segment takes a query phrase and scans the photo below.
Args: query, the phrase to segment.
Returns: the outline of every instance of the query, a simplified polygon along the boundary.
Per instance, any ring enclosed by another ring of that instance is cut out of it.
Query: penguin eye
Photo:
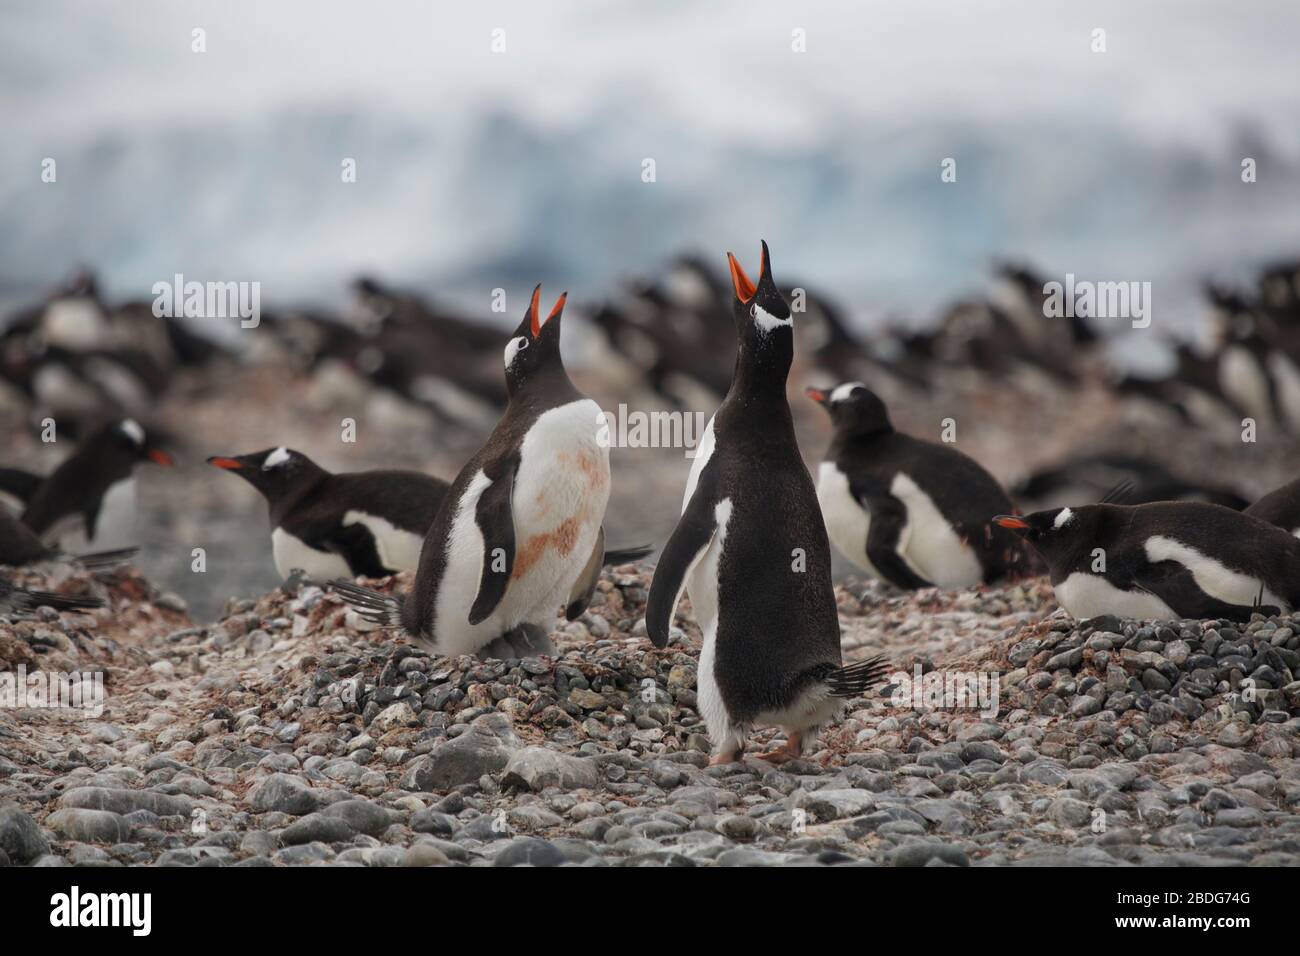
[[[756,302],[750,306],[749,314],[752,319],[756,319],[758,310]]]
[[[520,336],[516,341],[516,351],[521,351],[525,349],[529,346],[529,340],[525,337]]]

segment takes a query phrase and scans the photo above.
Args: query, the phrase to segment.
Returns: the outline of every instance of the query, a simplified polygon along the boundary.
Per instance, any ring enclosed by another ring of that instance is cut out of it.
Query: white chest
[[[438,648],[448,654],[471,653],[523,621],[549,626],[594,549],[609,497],[608,442],[601,439],[604,420],[595,401],[581,400],[543,413],[528,432],[521,446],[519,464],[514,478],[511,510],[515,536],[515,549],[510,584],[495,612],[479,625],[469,625],[467,618],[479,587],[483,562],[494,558],[484,554],[485,542],[475,520],[477,501],[490,482],[481,472],[470,482],[458,506],[446,546],[449,558],[439,585],[435,623]]]
[[[44,538],[65,553],[76,554],[136,546],[138,542],[136,530],[137,511],[135,482],[133,478],[127,478],[112,485],[103,495],[93,535],[88,535],[82,515],[68,516],[58,522]]]
[[[817,494],[829,538],[836,548],[856,565],[874,576],[880,577],[866,555],[866,545],[870,524],[870,513],[857,502],[851,491],[848,478],[834,462],[824,461],[819,465]]]
[[[1083,572],[1074,572],[1053,588],[1060,605],[1078,620],[1109,614],[1141,620],[1176,620],[1179,616],[1159,598],[1146,592],[1121,590],[1100,576]]]
[[[925,579],[942,588],[963,588],[980,584],[983,578],[982,566],[974,552],[957,532],[928,495],[906,474],[898,472],[891,483],[891,494],[904,503],[907,514],[907,523],[899,543],[899,552]]]
[[[272,533],[273,558],[276,568],[281,577],[287,579],[295,569],[299,569],[314,581],[322,582],[337,578],[352,578],[352,572],[344,558],[337,554],[312,548],[300,539],[278,526]]]

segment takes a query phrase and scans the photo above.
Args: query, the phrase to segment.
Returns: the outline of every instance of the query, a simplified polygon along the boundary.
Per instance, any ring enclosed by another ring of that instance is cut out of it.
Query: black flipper
[[[513,456],[496,464],[494,475],[486,468],[485,473],[492,483],[480,494],[476,507],[475,519],[484,541],[480,584],[477,595],[468,615],[470,625],[477,625],[490,616],[506,592],[514,566],[516,542],[512,508],[513,482],[518,460]]]
[[[341,556],[346,562],[353,575],[375,578],[388,577],[396,572],[392,569],[386,568],[381,562],[372,532],[365,526],[359,523],[342,526],[332,531],[323,541],[326,549]]]
[[[717,503],[718,483],[716,468],[709,462],[702,470],[692,496],[660,555],[652,580],[648,598],[646,616],[647,634],[656,647],[662,648],[667,645],[674,613],[690,570],[711,543],[716,529],[715,507]]]
[[[905,506],[891,494],[870,497],[862,505],[871,513],[866,546],[867,557],[876,570],[887,580],[900,588],[909,589],[927,588],[933,585],[915,572],[897,551],[897,545],[907,518]]]
[[[402,620],[402,609],[405,599],[403,595],[390,595],[341,579],[330,582],[329,586],[335,591],[363,618],[383,627],[400,629],[404,627]]]
[[[1272,616],[1280,613],[1279,609],[1261,604],[1262,590],[1252,606],[1232,604],[1213,597],[1202,590],[1189,569],[1175,561],[1167,560],[1148,565],[1134,574],[1134,582],[1142,590],[1159,598],[1181,618],[1190,619],[1225,618],[1241,622],[1249,622],[1252,613],[1261,613]]]
[[[591,555],[586,565],[572,587],[565,610],[565,618],[571,622],[581,615],[588,605],[597,584],[602,566],[601,559],[605,552],[604,546],[605,536],[601,526]]]
[[[635,562],[649,555],[654,549],[652,545],[643,545],[626,548],[605,550],[602,562],[604,566],[613,566]]]
[[[862,695],[887,674],[891,665],[884,656],[876,656],[832,671],[822,679],[830,687],[832,696],[846,698]]]

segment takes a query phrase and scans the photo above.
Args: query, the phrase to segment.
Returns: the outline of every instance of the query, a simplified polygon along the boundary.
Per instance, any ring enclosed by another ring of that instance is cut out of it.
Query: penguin
[[[507,408],[484,446],[465,465],[448,491],[427,534],[411,593],[395,597],[339,580],[332,583],[340,595],[371,621],[406,632],[418,644],[438,654],[514,658],[556,654],[548,636],[558,607],[573,621],[587,608],[605,558],[603,522],[610,491],[609,446],[606,421],[598,405],[578,391],[568,377],[560,353],[561,316],[568,293],[561,295],[543,323],[539,311],[540,284],[534,291],[526,314],[504,350]]]
[[[808,396],[828,410],[834,427],[833,440],[819,469],[817,495],[832,542],[852,563],[900,588],[961,588],[994,582],[1025,568],[1024,554],[1018,539],[991,526],[992,516],[1013,511],[1011,501],[996,480],[975,461],[952,447],[919,439],[894,430],[884,402],[862,382],[848,382],[829,390],[807,389]]]
[[[1107,503],[1058,508],[1022,516],[1000,515],[994,522],[1021,535],[1045,559],[1060,606],[1080,620],[1106,614],[1144,620],[1168,620],[1222,618],[1247,622],[1254,611],[1274,615],[1300,606],[1300,540],[1257,517],[1205,502],[1159,502],[1136,505]]]
[[[43,540],[67,554],[129,547],[135,543],[136,499],[133,471],[137,463],[149,461],[165,466],[172,466],[171,456],[151,444],[144,428],[130,418],[115,421],[90,434],[67,459],[32,492],[20,519]]]
[[[138,549],[130,548],[72,556],[49,547],[32,531],[4,509],[0,509],[0,565],[15,567],[50,561],[67,561],[89,570],[103,570],[120,564],[132,557]]]
[[[450,485],[443,480],[412,471],[382,470],[335,474],[328,471],[297,450],[279,447],[241,456],[207,458],[209,464],[242,477],[267,499],[272,530],[272,550],[277,572],[286,580],[296,568],[315,581],[325,582],[338,577],[381,577],[416,568],[425,536]]]
[[[1244,513],[1265,521],[1286,531],[1296,537],[1300,537],[1300,479],[1296,479],[1268,493],[1245,509]]]
[[[70,597],[43,591],[26,589],[0,576],[0,615],[23,616],[31,614],[39,607],[49,607],[59,611],[90,610],[104,606],[104,600],[97,598]]]
[[[734,291],[733,314],[739,346],[731,388],[707,426],[688,477],[680,520],[661,553],[652,581],[646,613],[647,634],[656,647],[666,647],[675,610],[684,589],[688,592],[703,636],[697,680],[699,705],[713,743],[712,765],[731,763],[743,753],[746,737],[755,725],[777,725],[785,731],[787,743],[761,757],[779,764],[802,755],[822,724],[832,720],[844,705],[841,699],[862,693],[883,674],[886,665],[878,658],[842,667],[838,613],[830,573],[830,548],[812,481],[800,454],[784,389],[793,357],[793,318],[772,277],[768,248],[763,242],[758,283],[753,283],[730,252],[728,258]]]

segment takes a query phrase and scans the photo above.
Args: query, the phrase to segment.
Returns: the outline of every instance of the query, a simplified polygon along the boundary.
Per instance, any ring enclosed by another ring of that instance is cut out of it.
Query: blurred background
[[[452,477],[500,413],[499,342],[468,336],[449,349],[445,319],[495,331],[516,325],[533,284],[572,294],[566,345],[575,376],[605,406],[711,411],[728,383],[731,360],[723,252],[731,248],[755,271],[759,237],[771,243],[776,278],[811,295],[793,387],[861,377],[888,398],[899,424],[936,439],[941,418],[957,415],[959,445],[1011,486],[1079,460],[1136,456],[1199,490],[1229,488],[1246,501],[1292,475],[1300,390],[1292,361],[1300,196],[1300,7],[1288,2],[1004,3],[483,3],[110,0],[1,5],[0,320],[5,329],[2,465],[48,472],[97,419],[130,413],[172,444],[177,471],[141,468],[142,565],[208,615],[228,596],[273,585],[264,506],[251,487],[203,466],[203,457],[287,444],[338,470],[401,464]],[[688,464],[678,450],[616,452],[611,536],[656,541],[671,528]],[[1045,319],[1035,291],[1064,277],[1152,283],[1152,326],[1097,319],[1088,331]],[[190,280],[259,283],[264,322],[255,330],[228,319],[150,321],[151,287],[180,273]],[[105,327],[92,341],[62,342],[49,330],[49,304],[88,301]],[[819,409],[793,397],[810,465],[827,443]],[[38,422],[51,413],[66,427],[55,445],[40,442]],[[189,573],[189,544],[209,547],[208,576]],[[1258,443],[1240,441],[1243,413],[1261,420]],[[358,442],[339,442],[341,417],[358,419]],[[956,182],[940,181],[944,159],[956,160]],[[1245,157],[1256,161],[1257,182],[1241,181]],[[445,383],[472,397],[448,407]],[[492,312],[493,289],[506,290],[506,311]],[[356,182],[342,181],[343,161],[355,160]]]

